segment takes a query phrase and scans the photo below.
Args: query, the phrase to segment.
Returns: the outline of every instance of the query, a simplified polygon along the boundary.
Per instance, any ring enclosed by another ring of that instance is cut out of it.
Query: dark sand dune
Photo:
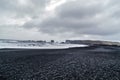
[[[4,49],[0,50],[0,80],[120,80],[120,54],[119,50],[109,50],[105,48],[104,49],[98,48],[92,48],[88,47],[90,48],[78,48],[64,49],[58,50],[60,49],[50,50],[38,50],[32,49],[34,50],[18,49]]]

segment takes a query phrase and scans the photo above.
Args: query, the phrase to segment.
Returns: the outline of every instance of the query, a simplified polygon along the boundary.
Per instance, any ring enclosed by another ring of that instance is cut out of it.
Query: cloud
[[[79,38],[88,39],[95,38],[100,39],[98,38],[105,39],[113,39],[109,37],[111,37],[116,35],[117,37],[120,33],[119,31],[120,29],[120,14],[119,16],[120,11],[119,9],[120,5],[120,1],[116,0],[99,0],[101,1],[95,0],[49,0],[12,0],[14,1],[6,0],[0,0],[0,11],[1,13],[0,18],[1,16],[0,23],[0,28],[2,31],[0,33],[3,34],[9,35],[9,32],[6,33],[1,33],[8,30],[2,29],[4,26],[11,26],[6,28],[7,29],[8,29],[15,26],[19,33],[18,35],[17,33],[17,31],[13,34],[17,34],[16,36],[20,35],[19,29],[20,28],[22,28],[22,33],[27,30],[28,32],[27,31],[27,36],[30,36],[29,34],[28,33],[32,34],[33,33],[35,35],[31,35],[31,36],[31,38],[37,35],[41,37],[44,35],[47,35],[47,37],[43,37],[47,39],[48,39],[48,35],[50,40],[51,38],[56,39],[74,39]]]
[[[14,1],[6,0],[0,0],[0,10],[1,14],[5,16],[6,15],[14,17],[24,18],[22,17],[28,16],[32,17],[37,16],[41,14],[43,13],[41,12],[43,12],[46,5],[49,1],[47,0],[12,0]]]
[[[101,1],[90,0],[92,2],[88,3],[89,0],[82,1],[83,0],[76,0],[74,1],[70,1],[63,4],[55,9],[55,15],[51,17],[51,16],[42,21],[41,24],[37,25],[40,30],[40,31],[50,34],[63,34],[64,36],[64,33],[69,32],[74,33],[72,34],[80,36],[78,35],[82,34],[89,35],[93,35],[104,36],[111,35],[119,33],[119,27],[120,23],[113,17],[116,13],[113,12],[111,15],[111,12],[110,12],[112,8],[116,6],[117,5],[110,5],[111,2],[104,2],[103,0]],[[117,10],[112,10],[115,11]]]
[[[76,18],[76,19],[88,17],[93,17],[102,11],[103,7],[104,6],[98,6],[101,4],[96,3],[98,4],[92,4],[94,3],[89,4],[91,3],[88,4],[87,2],[85,3],[80,3],[83,1],[70,1],[72,2],[68,2],[64,4],[57,8],[56,9],[57,13],[60,17],[67,18],[71,18],[69,19]]]

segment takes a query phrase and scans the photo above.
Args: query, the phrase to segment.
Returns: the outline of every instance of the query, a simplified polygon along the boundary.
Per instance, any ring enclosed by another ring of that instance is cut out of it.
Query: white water
[[[28,49],[63,49],[73,47],[86,47],[87,45],[73,44],[61,44],[57,43],[51,44],[48,43],[44,44],[30,43],[10,43],[0,42],[0,46],[1,50],[3,48],[15,48]]]

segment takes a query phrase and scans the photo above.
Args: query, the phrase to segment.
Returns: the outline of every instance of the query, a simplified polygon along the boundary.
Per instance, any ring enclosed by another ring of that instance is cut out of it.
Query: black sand
[[[73,48],[75,49],[70,48],[72,49],[50,50],[34,50],[14,49],[6,49],[0,50],[0,80],[120,80],[120,53],[118,49],[116,50],[111,50],[111,48],[108,50],[103,50],[102,52],[100,48],[100,50],[95,48]]]

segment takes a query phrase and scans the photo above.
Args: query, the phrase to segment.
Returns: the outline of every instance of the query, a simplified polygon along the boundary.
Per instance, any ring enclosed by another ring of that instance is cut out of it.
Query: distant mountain
[[[90,46],[95,45],[102,45],[115,46],[120,46],[120,43],[118,42],[106,41],[94,40],[66,40],[65,43],[78,44],[79,44],[92,45]]]

